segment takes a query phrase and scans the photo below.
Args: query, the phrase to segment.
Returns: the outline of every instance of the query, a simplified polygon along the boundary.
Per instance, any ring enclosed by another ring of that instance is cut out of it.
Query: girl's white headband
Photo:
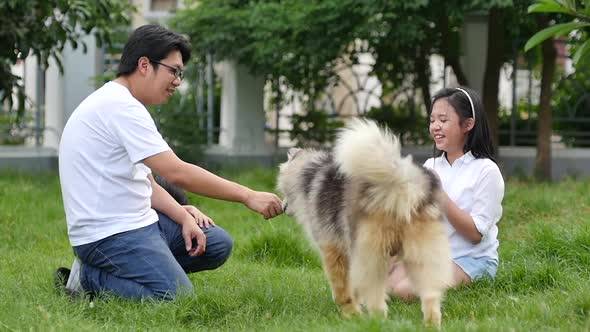
[[[475,112],[474,105],[472,99],[467,91],[461,88],[457,87],[456,90],[458,90],[464,93],[467,97],[469,101],[471,108],[472,112],[472,116],[475,121]]]

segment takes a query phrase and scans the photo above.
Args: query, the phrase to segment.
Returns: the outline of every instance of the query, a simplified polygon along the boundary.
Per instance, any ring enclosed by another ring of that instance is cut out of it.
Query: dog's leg
[[[441,321],[441,304],[442,298],[446,290],[452,282],[452,263],[447,236],[442,224],[436,220],[432,222],[413,222],[406,230],[403,240],[403,259],[410,281],[421,300],[421,304],[425,323],[436,327],[440,327]]]
[[[353,248],[351,264],[351,285],[355,294],[362,299],[366,306],[367,310],[370,314],[380,314],[386,317],[388,308],[386,303],[387,297],[386,290],[391,248],[392,243],[391,232],[383,227],[383,221],[371,219],[365,219],[358,222]]]
[[[441,309],[441,305],[442,293],[433,293],[431,294],[425,294],[421,296],[421,306],[425,323],[433,326],[440,329],[442,318]]]
[[[337,305],[339,305],[344,316],[348,317],[360,312],[360,308],[351,291],[349,280],[349,260],[346,252],[341,249],[337,246],[332,244],[325,244],[320,247],[321,254],[324,264],[323,264],[326,274],[331,286],[333,298]]]

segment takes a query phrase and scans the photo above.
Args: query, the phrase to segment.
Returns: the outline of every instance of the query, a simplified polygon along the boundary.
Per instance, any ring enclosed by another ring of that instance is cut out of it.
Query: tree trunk
[[[418,49],[416,63],[417,83],[421,90],[422,94],[423,102],[427,111],[430,110],[431,105],[430,84],[430,77],[427,46],[423,45]]]
[[[557,52],[554,46],[554,41],[551,37],[542,43],[542,72],[541,83],[540,108],[538,118],[537,141],[537,151],[535,167],[535,175],[537,180],[546,181],[551,181],[551,158],[552,113],[551,107],[552,89],[552,85],[556,64]],[[548,25],[549,19],[545,16],[539,16],[537,20],[539,30],[546,28]]]
[[[457,79],[458,85],[468,86],[469,84],[466,76],[461,67],[459,59],[459,55],[456,49],[452,48],[449,41],[450,37],[449,34],[452,33],[449,28],[448,15],[445,13],[439,17],[440,19],[439,23],[441,34],[441,51],[443,56],[445,60],[445,71],[447,65],[451,67]]]
[[[457,56],[452,55],[448,57],[446,57],[446,63],[452,68],[455,75],[457,79],[458,84],[464,86],[469,86],[469,83],[465,74],[463,71],[461,66],[459,62],[459,57]]]
[[[502,58],[505,46],[504,29],[502,22],[503,10],[498,8],[492,8],[489,13],[488,18],[488,42],[485,71],[483,85],[483,103],[489,123],[492,139],[495,146],[499,146],[499,135],[498,112],[499,103],[498,99],[500,70],[503,63]]]

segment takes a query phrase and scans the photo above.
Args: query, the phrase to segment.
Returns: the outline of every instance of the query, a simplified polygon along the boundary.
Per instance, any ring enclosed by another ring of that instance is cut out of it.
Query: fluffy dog
[[[445,291],[452,279],[452,264],[446,230],[441,222],[441,186],[438,177],[430,171],[414,163],[411,157],[401,157],[399,140],[391,132],[379,128],[373,121],[355,120],[340,132],[332,152],[304,149],[290,149],[287,162],[280,165],[277,188],[284,196],[286,213],[293,216],[304,228],[321,254],[325,272],[331,286],[333,298],[346,316],[360,312],[362,304],[368,312],[387,315],[387,283],[391,257],[395,255],[405,264],[410,279],[420,299],[425,322],[440,327],[441,318],[440,305]]]

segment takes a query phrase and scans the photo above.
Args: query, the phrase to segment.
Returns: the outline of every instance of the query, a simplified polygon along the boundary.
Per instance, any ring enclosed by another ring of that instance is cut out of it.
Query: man
[[[55,273],[69,293],[110,293],[126,298],[145,298],[172,299],[182,291],[192,291],[192,284],[185,273],[218,268],[229,256],[233,243],[231,237],[194,206],[181,206],[170,194],[154,181],[151,171],[155,171],[169,182],[194,193],[223,200],[239,202],[268,219],[282,213],[281,200],[273,193],[259,192],[221,178],[199,167],[180,160],[162,138],[145,106],[163,104],[170,98],[181,83],[184,65],[190,57],[189,43],[181,36],[157,25],[144,25],[133,32],[124,48],[116,80],[107,83],[84,100],[71,115],[62,134],[59,152],[59,172],[70,242],[77,257],[71,269],[61,268]]]

